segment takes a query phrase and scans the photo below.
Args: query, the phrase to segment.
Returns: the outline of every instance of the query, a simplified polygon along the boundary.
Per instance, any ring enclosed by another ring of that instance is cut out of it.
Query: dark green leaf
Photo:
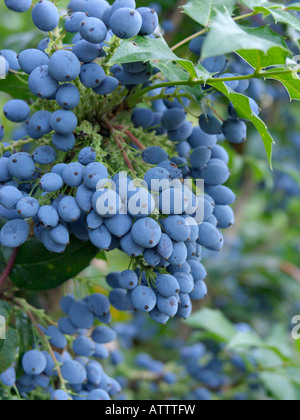
[[[19,339],[18,334],[15,329],[9,328],[7,331],[6,336],[6,340],[0,340],[0,343],[3,342],[3,346],[0,353],[0,372],[4,372],[5,371],[12,365],[16,358],[18,346],[19,346]]]
[[[162,37],[155,39],[144,37],[138,37],[133,40],[127,40],[122,42],[120,46],[116,51],[109,64],[120,64],[129,62],[144,61],[151,61],[155,65],[157,61],[164,63],[168,63],[175,61],[188,71],[190,76],[193,78],[197,77],[194,67],[191,61],[181,59],[173,53],[165,41]]]
[[[300,100],[300,80],[297,71],[299,71],[299,66],[295,66],[295,72],[279,72],[275,75],[273,74],[269,76],[268,77],[268,72],[264,73],[266,74],[266,79],[274,79],[280,81],[284,86],[288,92],[291,100]],[[274,71],[270,70],[269,73],[274,73]]]
[[[217,11],[223,12],[227,9],[231,13],[233,10],[237,0],[222,0],[224,1],[216,0],[190,0],[184,7],[183,5],[184,13],[195,21],[204,26],[207,26],[210,21],[216,16]]]
[[[31,239],[20,248],[14,267],[11,273],[10,277],[14,284],[23,289],[36,291],[39,290],[46,290],[54,288],[62,284],[77,275],[88,266],[91,260],[97,255],[98,251],[91,243],[84,243],[72,237],[71,243],[67,248],[65,252],[61,254],[54,254],[49,252],[35,239]]]
[[[33,96],[28,86],[28,77],[22,76],[20,76],[23,81],[23,82],[14,75],[13,74],[9,74],[6,78],[7,79],[0,79],[0,91],[9,94],[12,98],[19,99],[27,100],[31,98]]]
[[[249,101],[248,97],[233,91],[229,88],[223,83],[214,83],[213,86],[218,90],[224,94],[232,103],[236,110],[239,116],[244,119],[251,121],[254,125],[261,136],[263,140],[265,147],[266,153],[270,164],[272,167],[272,153],[274,141],[272,137],[267,128],[266,124],[256,115],[252,112]]]

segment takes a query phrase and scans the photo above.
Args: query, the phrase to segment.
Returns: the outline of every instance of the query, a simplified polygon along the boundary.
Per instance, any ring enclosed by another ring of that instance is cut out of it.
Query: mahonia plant
[[[297,63],[283,36],[271,30],[264,19],[272,19],[300,31],[300,22],[295,13],[300,11],[299,4],[283,5],[257,0],[234,1],[190,0],[181,10],[201,26],[201,30],[170,48],[164,39],[157,12],[149,7],[137,7],[135,0],[116,0],[111,6],[106,0],[72,0],[64,12],[52,1],[5,0],[5,5],[13,12],[22,13],[31,10],[33,25],[48,36],[29,49],[0,51],[1,89],[13,97],[3,106],[4,124],[0,129],[0,217],[3,222],[0,234],[2,275],[0,280],[1,296],[0,314],[7,320],[6,341],[0,345],[0,378],[14,396],[25,398],[29,395],[45,398],[45,390],[51,400],[107,400],[121,392],[120,383],[106,375],[99,361],[107,357],[107,344],[117,340],[116,332],[108,326],[111,322],[110,305],[120,311],[146,312],[156,322],[164,325],[173,317],[188,319],[192,312],[192,300],[201,301],[207,296],[206,271],[201,262],[202,247],[219,252],[225,243],[222,232],[235,224],[233,205],[236,195],[225,185],[230,176],[228,147],[223,147],[226,140],[236,149],[247,140],[247,127],[251,122],[261,135],[271,165],[273,138],[259,116],[261,109],[256,100],[265,79],[275,79],[285,86],[292,99],[299,100],[300,86]],[[67,315],[56,322],[18,296],[21,289],[36,291],[51,289],[78,275],[94,257],[105,259],[105,252],[122,250],[130,259],[128,270],[107,276],[109,299],[100,293],[76,298],[70,295],[63,298],[60,309]],[[18,328],[29,331],[30,339],[24,341]],[[9,276],[14,286],[2,287]],[[15,87],[22,85],[22,95]]]

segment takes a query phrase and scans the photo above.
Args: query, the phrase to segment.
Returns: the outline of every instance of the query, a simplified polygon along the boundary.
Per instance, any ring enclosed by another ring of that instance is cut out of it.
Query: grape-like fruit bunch
[[[46,328],[40,326],[36,326],[38,338],[35,347],[25,353],[21,358],[23,374],[16,381],[16,371],[14,366],[1,374],[0,379],[5,386],[11,387],[16,386],[20,394],[24,396],[40,390],[47,394],[49,399],[56,401],[65,400],[107,400],[121,392],[121,386],[117,381],[106,374],[100,362],[108,358],[110,354],[106,345],[115,341],[117,336],[114,330],[107,326],[111,321],[110,306],[109,301],[103,294],[94,294],[83,300],[77,302],[72,294],[61,299],[61,308],[66,316],[59,319],[57,326],[51,325]],[[44,344],[45,339],[50,344],[51,352]],[[98,326],[94,326],[96,321]]]
[[[89,241],[97,248],[108,251],[120,249],[131,257],[131,270],[124,272],[112,282],[111,303],[118,309],[148,312],[155,321],[164,324],[172,317],[188,318],[192,310],[191,300],[202,300],[207,294],[205,269],[201,263],[201,246],[217,252],[222,249],[224,240],[220,229],[226,229],[234,224],[234,215],[230,205],[236,200],[233,192],[224,185],[230,176],[228,167],[229,157],[225,149],[217,143],[223,127],[214,116],[201,116],[197,128],[186,118],[189,100],[182,91],[172,87],[152,91],[151,95],[164,93],[165,99],[153,100],[153,109],[136,107],[131,113],[131,122],[117,117],[122,111],[128,93],[139,85],[151,85],[156,71],[149,62],[131,62],[110,67],[109,61],[122,39],[130,39],[135,36],[152,37],[158,25],[157,13],[149,8],[136,8],[135,0],[116,0],[111,7],[106,1],[74,1],[68,5],[69,13],[64,22],[64,29],[73,36],[73,46],[62,44],[63,34],[56,39],[43,39],[36,49],[27,49],[18,54],[6,50],[1,53],[8,62],[8,68],[28,75],[28,87],[38,101],[30,108],[26,101],[14,99],[5,104],[3,112],[8,120],[20,125],[13,134],[14,142],[4,146],[3,155],[0,159],[0,216],[7,221],[0,233],[1,246],[13,248],[22,246],[33,233],[49,252],[63,253],[72,239],[72,235],[82,241]],[[42,31],[53,31],[59,25],[59,14],[55,5],[49,1],[41,0],[32,8],[32,18],[36,27]],[[20,12],[24,10],[13,2],[6,2],[10,9]],[[204,179],[203,189],[196,189],[198,179]],[[160,147],[161,142],[166,143],[166,150]],[[236,116],[234,120],[239,126],[241,121]],[[123,172],[124,166],[130,174]]]

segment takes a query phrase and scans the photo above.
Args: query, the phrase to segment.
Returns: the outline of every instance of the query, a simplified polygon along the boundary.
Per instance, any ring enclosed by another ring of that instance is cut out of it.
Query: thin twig
[[[2,273],[0,279],[0,290],[1,288],[8,277],[14,265],[18,252],[19,248],[14,248],[11,255],[6,267]]]
[[[124,127],[123,126],[115,125],[116,124],[112,125],[118,130],[122,130],[136,145],[142,151],[146,149],[146,148],[128,129],[124,129]]]
[[[105,118],[104,121],[109,129],[117,145],[117,146],[122,153],[125,163],[132,173],[134,177],[136,176],[135,171],[126,152],[124,147],[122,145],[123,142],[126,146],[126,143],[122,136],[116,132],[115,128],[113,126],[107,118]]]

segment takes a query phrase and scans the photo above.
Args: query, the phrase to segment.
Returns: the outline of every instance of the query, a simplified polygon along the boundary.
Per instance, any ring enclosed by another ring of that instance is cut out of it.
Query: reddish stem
[[[115,125],[114,126],[115,128],[119,130],[123,130],[126,135],[138,146],[141,151],[145,150],[146,148],[130,131],[126,129],[125,128],[125,131],[123,126]]]
[[[0,288],[1,288],[8,277],[14,265],[18,252],[19,248],[14,248],[11,255],[6,267],[2,273],[0,277]]]
[[[106,118],[104,121],[111,132],[114,139],[119,149],[122,153],[125,163],[132,173],[134,177],[136,176],[135,171],[125,150],[123,146],[122,147],[122,142],[126,147],[126,143],[125,141],[121,135],[116,133],[115,129],[108,119]]]

